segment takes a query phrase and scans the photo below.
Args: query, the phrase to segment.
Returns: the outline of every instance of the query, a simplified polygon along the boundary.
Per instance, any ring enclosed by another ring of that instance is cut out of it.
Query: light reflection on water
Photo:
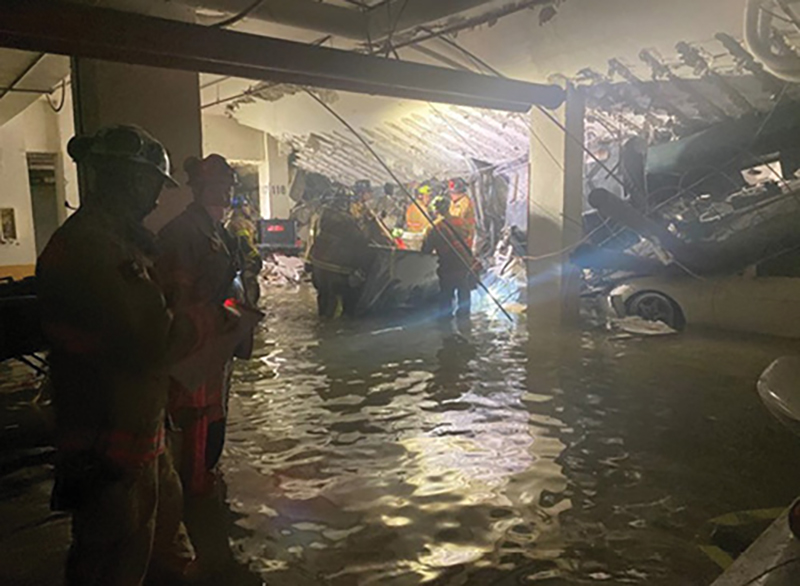
[[[269,331],[262,332],[257,359],[237,369],[225,465],[230,506],[239,516],[234,551],[272,584],[581,584],[586,583],[707,584],[719,571],[697,548],[698,532],[707,520],[726,511],[785,505],[797,488],[779,471],[800,456],[800,446],[768,419],[751,390],[753,379],[772,357],[788,350],[785,343],[691,336],[654,340],[612,341],[602,332],[535,334],[478,316],[470,323],[444,324],[418,317],[403,325],[394,320],[318,324],[309,290],[276,290],[267,301]]]

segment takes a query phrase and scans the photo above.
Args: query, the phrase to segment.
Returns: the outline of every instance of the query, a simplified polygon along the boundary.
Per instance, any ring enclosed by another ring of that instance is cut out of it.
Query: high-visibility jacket
[[[451,217],[449,220],[452,225],[460,230],[471,249],[474,244],[476,229],[476,221],[474,209],[471,199],[467,194],[458,194],[453,196],[451,200],[450,213]]]
[[[94,207],[83,206],[56,231],[39,259],[37,266],[37,284],[44,330],[51,347],[50,362],[58,446],[64,453],[89,452],[98,454],[122,469],[135,468],[155,460],[164,450],[164,423],[169,383],[167,371],[180,346],[188,348],[193,342],[176,335],[173,321],[153,267],[152,254],[155,250],[152,234],[116,214]]]
[[[413,203],[410,203],[406,211],[406,229],[411,232],[422,233],[431,225],[419,208],[427,209],[429,202],[427,197],[418,199],[419,206]]]

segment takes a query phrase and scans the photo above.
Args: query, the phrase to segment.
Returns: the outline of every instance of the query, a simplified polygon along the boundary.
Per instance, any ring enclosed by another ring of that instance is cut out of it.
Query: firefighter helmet
[[[451,179],[448,183],[448,189],[451,194],[459,194],[466,193],[468,188],[467,182],[463,178],[458,177]]]
[[[230,185],[236,185],[238,181],[237,175],[235,171],[225,158],[218,154],[212,154],[202,159],[191,157],[187,158],[183,165],[188,177],[188,184],[193,187],[211,184],[230,183]]]
[[[67,148],[69,154],[76,163],[85,163],[90,164],[106,159],[112,159],[121,160],[145,166],[156,171],[172,186],[178,185],[171,175],[170,161],[167,151],[161,143],[144,130],[136,126],[128,125],[116,125],[102,128],[93,135],[89,136],[75,136],[69,142]]]

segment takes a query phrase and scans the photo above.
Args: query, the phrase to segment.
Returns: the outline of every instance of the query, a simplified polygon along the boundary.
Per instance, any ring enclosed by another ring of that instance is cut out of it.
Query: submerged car
[[[786,337],[800,338],[800,252],[794,251],[754,265],[737,274],[714,276],[652,276],[632,278],[613,288],[609,295],[610,305],[618,317],[638,316],[649,321],[660,321],[675,329],[696,325],[753,333]]]

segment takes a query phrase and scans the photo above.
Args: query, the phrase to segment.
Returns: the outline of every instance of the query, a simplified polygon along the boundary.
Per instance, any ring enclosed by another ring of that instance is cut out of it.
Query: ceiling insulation
[[[433,177],[470,176],[478,171],[477,162],[497,166],[507,164],[527,155],[529,142],[528,129],[523,116],[483,109],[431,105],[427,113],[416,112],[369,127],[362,127],[359,131],[400,180],[405,182],[422,181]],[[350,184],[359,179],[368,179],[377,184],[394,181],[384,168],[354,135],[344,130],[300,135],[285,134],[280,138],[296,152],[296,164],[306,170],[321,173],[339,182]]]
[[[584,90],[587,100],[587,144],[591,147],[636,136],[646,139],[652,145],[692,134],[712,125],[748,116],[769,113],[777,103],[800,100],[800,85],[784,83],[768,73],[754,60],[739,40],[721,33],[714,40],[698,43],[677,42],[673,54],[661,55],[652,50],[642,49],[638,61],[609,60],[607,71],[584,69],[568,80]]]

